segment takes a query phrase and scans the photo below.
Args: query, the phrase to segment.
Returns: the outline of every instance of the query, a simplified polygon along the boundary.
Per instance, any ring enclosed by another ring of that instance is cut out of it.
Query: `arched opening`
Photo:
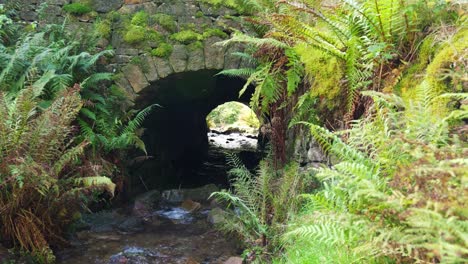
[[[211,147],[229,150],[236,150],[255,151],[258,146],[258,135],[260,126],[260,122],[255,113],[246,105],[242,103],[234,101],[231,101],[218,106],[209,113],[206,119],[209,130],[208,134],[209,144]]]
[[[210,132],[206,119],[210,112],[218,106],[230,101],[235,101],[245,107],[253,90],[249,90],[239,99],[239,92],[245,82],[244,80],[218,75],[216,70],[201,70],[194,72],[184,72],[171,75],[152,84],[141,92],[136,101],[137,106],[141,108],[150,104],[157,103],[163,107],[154,110],[146,119],[144,124],[145,130],[142,138],[146,145],[149,158],[134,164],[131,169],[133,176],[134,186],[140,186],[140,192],[145,189],[191,188],[211,183],[223,186],[228,184],[225,161],[225,156],[220,150],[214,155],[211,151],[208,136]],[[248,159],[254,163],[259,158],[253,157],[256,153],[253,148]]]

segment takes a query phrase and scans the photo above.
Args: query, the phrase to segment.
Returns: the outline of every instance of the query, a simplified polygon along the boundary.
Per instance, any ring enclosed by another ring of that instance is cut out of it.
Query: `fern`
[[[86,143],[74,145],[71,124],[75,119],[82,105],[78,86],[61,92],[48,108],[41,111],[38,110],[38,95],[32,86],[18,92],[17,98],[12,99],[0,91],[0,110],[4,119],[0,122],[0,220],[2,238],[31,253],[39,259],[54,259],[50,247],[63,241],[62,237],[66,226],[71,220],[73,215],[79,210],[83,202],[80,198],[82,194],[91,188],[99,186],[106,189],[113,194],[115,186],[107,177],[96,178],[91,174],[87,174],[80,167]],[[82,171],[83,175],[79,175],[78,171]]]

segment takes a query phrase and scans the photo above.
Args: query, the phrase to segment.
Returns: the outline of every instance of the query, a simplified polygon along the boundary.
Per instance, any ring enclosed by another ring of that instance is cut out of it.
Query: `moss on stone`
[[[111,24],[110,20],[104,19],[106,20],[102,20],[98,19],[94,24],[96,32],[100,37],[105,38],[109,38],[111,34]]]
[[[440,93],[449,91],[449,88],[447,84],[446,80],[450,79],[450,73],[455,73],[456,70],[450,68],[455,63],[463,60],[466,54],[466,50],[468,50],[468,43],[466,40],[468,36],[468,29],[462,29],[452,36],[450,42],[444,44],[441,48],[435,55],[432,61],[428,65],[426,71],[426,80],[436,91]],[[457,85],[453,83],[450,87],[456,90],[450,92],[459,92],[463,89]]]
[[[310,93],[312,97],[321,99],[318,107],[325,110],[334,110],[343,105],[344,95],[345,93],[342,86],[336,84],[340,84],[345,75],[343,62],[335,57],[323,52],[320,50],[312,48],[306,44],[301,44],[294,48],[295,52],[300,55],[301,60],[307,72],[312,76]]]
[[[151,55],[153,56],[165,58],[170,56],[172,53],[173,49],[172,45],[171,45],[167,43],[161,43],[159,46],[151,51]]]
[[[201,11],[197,11],[195,15],[196,18],[200,18],[204,17],[204,13]]]
[[[177,26],[176,22],[172,16],[165,14],[160,13],[152,16],[151,15],[151,20],[155,21],[158,24],[168,31],[173,32],[174,32],[177,30]]]
[[[147,64],[144,63],[141,57],[137,56],[135,57],[133,57],[130,61],[130,63],[135,65],[139,67],[142,71],[143,73],[147,73],[149,72],[149,68]]]
[[[244,6],[241,4],[236,0],[199,0],[199,2],[205,3],[213,6],[217,8],[224,7],[226,7],[237,11],[240,13],[245,13]]]
[[[249,133],[254,134],[258,133],[258,130],[260,126],[260,123],[255,113],[247,106],[241,103],[237,102],[228,102],[218,106],[209,113],[206,119],[208,127],[215,130],[220,131],[240,131]]]
[[[128,43],[133,44],[139,43],[145,40],[145,37],[146,29],[140,26],[132,25],[130,25],[128,29],[124,35],[124,41]]]
[[[85,3],[81,3],[77,2],[78,3],[74,3],[68,4],[63,6],[63,10],[68,13],[75,15],[83,15],[92,12],[93,10],[89,4]]]
[[[135,13],[132,18],[131,20],[131,24],[139,26],[144,27],[148,25],[149,15],[144,11],[140,11],[136,13]]]
[[[228,36],[224,31],[218,28],[210,28],[206,30],[205,30],[202,35],[204,39],[215,36],[222,38],[227,38]]]
[[[192,30],[182,30],[182,31],[175,33],[170,36],[170,39],[185,44],[189,44],[193,42],[198,41],[203,39],[203,36],[199,33],[196,32]]]
[[[163,41],[164,41],[164,37],[161,33],[156,31],[157,30],[152,29],[148,29],[146,33],[146,40],[155,42],[159,43]]]
[[[187,49],[190,51],[198,50],[199,49],[203,49],[204,46],[202,42],[200,41],[196,41],[194,42],[193,42],[187,45]]]

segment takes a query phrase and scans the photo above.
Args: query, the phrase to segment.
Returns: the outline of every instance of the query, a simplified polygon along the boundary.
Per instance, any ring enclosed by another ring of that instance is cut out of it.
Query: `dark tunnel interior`
[[[184,188],[195,187],[210,183],[222,186],[227,186],[228,182],[225,163],[225,157],[222,153],[209,151],[206,117],[210,112],[219,105],[229,101],[248,102],[253,91],[251,86],[239,99],[239,92],[245,83],[243,79],[216,75],[219,71],[211,70],[202,70],[202,71],[178,73],[156,82],[141,92],[135,104],[141,109],[149,104],[160,104],[146,119],[143,126],[145,130],[143,136],[149,158],[132,166],[131,173],[135,182],[134,186],[143,184],[146,189],[163,188]],[[259,152],[242,151],[237,154],[252,169],[257,165],[260,158]],[[207,170],[205,163],[216,163]]]

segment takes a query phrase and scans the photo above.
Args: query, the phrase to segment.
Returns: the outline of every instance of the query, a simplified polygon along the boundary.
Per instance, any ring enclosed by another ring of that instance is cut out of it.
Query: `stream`
[[[209,208],[204,207],[193,213],[181,207],[168,207],[151,212],[143,217],[135,217],[131,212],[122,212],[122,209],[108,212],[102,212],[92,216],[92,219],[84,220],[94,225],[88,230],[78,232],[72,246],[58,253],[58,263],[77,264],[81,263],[112,264],[122,263],[135,264],[158,263],[179,263],[183,264],[208,263],[223,263],[232,256],[239,255],[238,247],[233,240],[214,230],[212,224],[208,222]]]
[[[70,246],[56,251],[57,264],[155,264],[159,263],[172,264],[241,264],[242,249],[236,239],[218,231],[215,227],[226,216],[221,206],[208,198],[212,193],[226,187],[228,183],[225,151],[232,151],[245,156],[244,160],[256,164],[256,140],[254,136],[235,133],[231,134],[225,134],[217,132],[210,132],[207,137],[210,143],[207,158],[199,170],[194,173],[194,177],[207,179],[212,183],[200,187],[184,189],[152,190],[139,195],[126,205],[113,209],[83,215],[79,223],[74,225],[72,235],[68,239]],[[0,247],[0,263],[5,263],[2,255],[9,254]],[[21,258],[6,263],[32,263]],[[219,180],[224,177],[223,181]]]
[[[213,184],[209,184],[198,188],[165,190],[161,192],[153,190],[136,197],[133,203],[125,207],[84,216],[81,224],[77,227],[79,231],[70,239],[71,246],[57,253],[57,264],[80,264],[84,263],[107,264],[120,264],[179,263],[183,264],[212,263],[240,263],[238,257],[236,262],[228,262],[243,252],[234,238],[229,237],[215,229],[213,225],[220,221],[222,211],[215,203],[208,201],[209,194],[220,189]],[[227,167],[224,154],[225,150],[238,152],[245,151],[252,153],[256,150],[257,139],[253,136],[236,133],[226,134],[213,131],[208,133],[208,139],[210,143],[208,157],[200,170],[196,172],[196,177],[213,177],[212,182],[220,182],[215,178],[222,174],[226,174]]]

